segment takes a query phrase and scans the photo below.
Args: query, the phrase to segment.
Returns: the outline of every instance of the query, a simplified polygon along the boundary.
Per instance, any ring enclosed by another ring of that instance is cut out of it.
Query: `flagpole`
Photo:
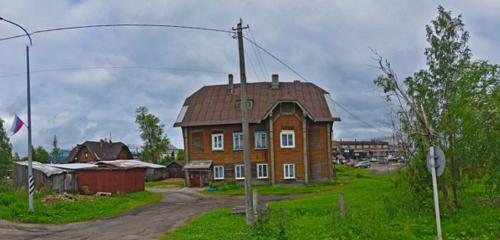
[[[20,25],[16,23],[6,19],[0,16],[0,21],[2,20],[9,23],[14,25],[22,29],[26,34],[29,39],[29,44],[26,45],[26,55],[27,77],[27,97],[28,119],[28,127],[27,125],[28,131],[28,190],[29,194],[28,201],[29,206],[28,211],[33,212],[34,210],[33,197],[35,186],[32,167],[32,138],[31,129],[32,131],[31,124],[31,112],[30,89],[30,75],[29,46],[32,45],[32,40],[30,35],[27,30]]]

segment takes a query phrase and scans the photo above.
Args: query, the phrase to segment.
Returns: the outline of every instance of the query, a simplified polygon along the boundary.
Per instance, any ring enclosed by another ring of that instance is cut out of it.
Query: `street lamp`
[[[34,212],[33,195],[35,187],[32,166],[32,145],[31,122],[31,112],[30,89],[30,75],[29,46],[32,46],[32,40],[30,35],[27,30],[20,25],[16,23],[6,19],[0,16],[0,21],[4,21],[11,24],[16,26],[24,31],[29,39],[29,44],[26,45],[26,55],[27,77],[27,97],[28,119],[28,127],[27,125],[28,131],[28,187],[29,195],[28,199],[29,207],[29,211]]]

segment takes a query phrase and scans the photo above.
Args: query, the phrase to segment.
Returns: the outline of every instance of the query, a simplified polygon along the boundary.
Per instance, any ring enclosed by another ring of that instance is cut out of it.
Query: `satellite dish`
[[[440,147],[439,146],[435,146],[437,147],[434,147],[434,152],[435,164],[436,174],[437,176],[441,176],[443,174],[446,162],[444,153]],[[430,150],[427,155],[427,168],[429,171],[430,173],[432,170],[432,164],[430,156]]]

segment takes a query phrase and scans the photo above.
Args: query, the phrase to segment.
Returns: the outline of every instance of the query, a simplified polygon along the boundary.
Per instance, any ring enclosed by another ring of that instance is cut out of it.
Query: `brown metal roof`
[[[82,148],[86,148],[93,154],[94,154],[99,161],[104,160],[116,160],[121,150],[125,148],[129,154],[129,158],[133,158],[128,147],[124,143],[120,142],[109,142],[102,140],[100,141],[87,141],[80,145],[77,145],[71,152],[67,158],[67,162],[72,162],[80,149]]]
[[[266,82],[248,83],[247,88],[248,99],[253,102],[253,106],[250,112],[250,123],[259,123],[263,120],[276,104],[283,101],[290,101],[295,102],[305,109],[311,119],[317,122],[337,120],[330,111],[325,97],[326,91],[312,83],[308,82],[303,82],[295,81],[293,82],[279,82],[279,89],[271,89],[271,82]],[[221,85],[204,86],[196,92],[186,99],[183,106],[187,106],[187,110],[182,119],[174,124],[175,127],[183,127],[209,125],[232,124],[241,123],[241,110],[236,105],[240,98],[240,84],[234,84],[234,93],[231,95],[227,84]]]

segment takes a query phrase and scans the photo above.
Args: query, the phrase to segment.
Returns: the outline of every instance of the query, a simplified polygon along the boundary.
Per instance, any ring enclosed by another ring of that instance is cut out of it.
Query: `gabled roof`
[[[67,158],[67,162],[72,162],[74,158],[82,148],[87,148],[90,153],[95,155],[98,161],[107,160],[116,160],[120,152],[125,148],[128,152],[131,159],[132,157],[130,151],[124,143],[120,142],[110,142],[102,140],[103,141],[87,141],[82,144],[77,145],[71,152]]]
[[[249,123],[259,123],[266,118],[268,113],[280,102],[294,102],[304,109],[310,118],[316,122],[330,122],[339,120],[334,117],[328,102],[327,103],[328,92],[310,82],[305,82],[296,81],[292,82],[279,82],[279,89],[273,89],[270,82],[264,82],[248,83],[247,88],[248,99],[252,102],[252,109],[250,110]],[[204,86],[185,100],[178,118],[173,126],[180,127],[228,124],[236,124],[241,123],[241,111],[237,104],[240,99],[240,84],[234,84],[234,93],[231,94],[227,84],[221,85]]]

